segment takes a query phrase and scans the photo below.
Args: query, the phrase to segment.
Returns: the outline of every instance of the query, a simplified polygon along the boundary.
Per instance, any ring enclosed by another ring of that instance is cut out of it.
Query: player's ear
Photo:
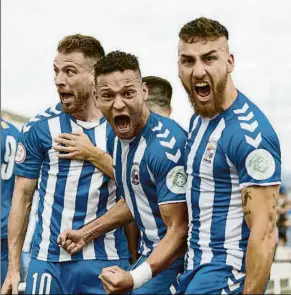
[[[228,73],[231,73],[233,71],[234,67],[234,56],[233,54],[229,54],[227,62],[227,65]]]
[[[143,100],[146,101],[148,100],[148,87],[146,83],[144,82],[142,82],[142,86]]]

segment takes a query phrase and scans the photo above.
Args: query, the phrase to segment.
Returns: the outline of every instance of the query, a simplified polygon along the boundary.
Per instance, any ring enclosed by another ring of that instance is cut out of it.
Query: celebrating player
[[[58,52],[54,61],[55,82],[61,103],[32,119],[23,127],[19,142],[16,159],[16,180],[12,206],[9,222],[9,267],[7,276],[1,294],[11,292],[16,295],[19,278],[19,263],[21,250],[27,226],[32,197],[35,190],[38,177],[40,176],[38,213],[39,219],[36,226],[32,249],[32,259],[30,263],[26,284],[26,294],[102,294],[106,293],[98,277],[103,267],[115,265],[125,269],[129,267],[127,245],[123,230],[118,229],[100,236],[98,240],[92,241],[82,251],[72,256],[57,245],[57,237],[65,229],[71,228],[77,229],[99,216],[103,214],[117,202],[116,198],[114,181],[94,167],[91,163],[79,160],[59,159],[53,147],[53,140],[56,135],[62,132],[84,132],[95,145],[106,151],[106,138],[111,128],[97,107],[93,93],[94,79],[94,65],[98,59],[104,55],[104,51],[99,41],[92,37],[80,35],[70,35],[61,40],[58,46]]]
[[[281,168],[279,141],[268,120],[256,105],[234,87],[231,76],[234,66],[234,59],[228,48],[228,30],[216,21],[205,18],[199,18],[183,26],[179,35],[179,76],[195,111],[191,121],[186,151],[188,183],[186,195],[189,214],[189,228],[188,251],[186,258],[186,272],[180,276],[179,294],[262,294],[268,281],[276,242],[276,201],[279,189]]]
[[[114,173],[120,194],[124,197],[110,210],[104,215],[77,231],[67,231],[60,235],[59,242],[70,253],[75,253],[91,240],[97,238],[105,232],[133,218],[141,232],[142,246],[140,250],[142,255],[132,271],[126,272],[116,266],[103,269],[101,279],[108,293],[121,293],[134,289],[133,294],[171,294],[174,290],[177,275],[183,268],[183,260],[178,258],[184,251],[183,245],[187,228],[187,214],[185,202],[185,180],[183,151],[186,138],[185,133],[179,125],[172,120],[150,112],[146,105],[148,90],[142,80],[138,62],[135,56],[117,51],[109,54],[98,61],[95,67],[95,81],[98,106],[111,125],[119,139],[112,138],[113,147],[109,150],[113,158]]]
[[[10,210],[14,186],[14,182],[15,176],[13,172],[14,166],[14,159],[16,151],[19,132],[17,128],[12,124],[7,122],[1,118],[1,286],[5,279],[7,273],[8,263],[8,254],[7,231],[8,218]]]

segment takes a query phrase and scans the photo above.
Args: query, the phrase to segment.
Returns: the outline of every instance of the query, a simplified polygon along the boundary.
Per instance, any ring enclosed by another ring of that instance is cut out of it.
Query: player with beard
[[[228,48],[228,30],[218,22],[202,17],[188,23],[181,28],[179,36],[178,55],[179,76],[189,97],[195,112],[191,120],[188,139],[186,146],[186,160],[188,180],[186,195],[189,217],[188,250],[185,263],[186,270],[180,277],[179,294],[244,294],[262,294],[268,282],[276,241],[276,201],[278,196],[281,172],[280,148],[278,139],[268,120],[258,107],[235,87],[231,77],[234,66],[234,59]]]
[[[15,169],[16,179],[11,211],[8,228],[9,262],[8,273],[2,288],[1,294],[11,293],[16,294],[19,281],[20,255],[25,236],[32,199],[38,178],[40,177],[39,190],[38,220],[32,243],[32,259],[30,263],[26,283],[25,294],[106,294],[101,282],[98,277],[104,267],[116,265],[124,269],[129,268],[127,244],[123,230],[119,228],[101,236],[96,240],[88,243],[82,251],[72,256],[57,245],[57,237],[65,229],[69,228],[78,229],[95,218],[102,215],[117,202],[115,182],[102,173],[90,163],[81,159],[76,160],[60,159],[53,148],[54,139],[60,132],[83,132],[89,137],[93,144],[107,152],[107,136],[112,129],[97,107],[93,93],[94,85],[94,64],[104,55],[104,51],[99,41],[92,37],[81,35],[70,35],[59,42],[57,55],[54,61],[55,81],[60,100],[59,104],[36,116],[25,124],[20,135],[17,152]]]

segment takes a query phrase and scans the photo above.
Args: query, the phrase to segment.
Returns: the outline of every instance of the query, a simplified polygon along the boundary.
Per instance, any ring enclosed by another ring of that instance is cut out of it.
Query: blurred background
[[[277,293],[291,292],[291,162],[290,146],[291,142],[291,82],[291,17],[291,0],[236,0],[205,1],[189,0],[162,1],[150,0],[81,0],[52,0],[48,1],[26,0],[2,0],[1,5],[2,36],[1,53],[1,115],[20,129],[25,121],[58,102],[58,98],[53,81],[53,62],[58,41],[66,35],[78,33],[92,35],[100,40],[106,52],[118,49],[129,52],[138,56],[143,74],[160,76],[170,81],[173,87],[172,117],[187,129],[192,112],[187,96],[179,81],[177,70],[177,47],[179,30],[187,22],[202,16],[216,19],[227,27],[230,35],[229,44],[235,59],[234,81],[238,89],[245,94],[263,110],[271,122],[280,139],[282,155],[282,185],[278,211],[278,235],[279,241],[276,256],[276,261],[273,266],[268,292]]]

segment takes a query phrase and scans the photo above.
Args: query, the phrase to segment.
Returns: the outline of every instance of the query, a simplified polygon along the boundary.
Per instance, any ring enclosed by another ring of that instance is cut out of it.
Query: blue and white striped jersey
[[[70,133],[74,131],[80,131],[86,133],[94,144],[107,152],[106,138],[112,129],[104,117],[95,122],[85,122],[77,120],[72,116],[62,112],[60,103],[55,107],[51,108],[33,118],[24,125],[19,141],[16,158],[15,173],[21,176],[34,179],[40,178],[39,185],[39,193],[38,220],[32,243],[32,257],[41,260],[54,262],[71,260],[102,259],[111,259],[128,258],[127,243],[122,229],[118,229],[108,233],[87,245],[82,251],[72,256],[66,253],[57,243],[57,236],[66,229],[77,229],[103,214],[117,202],[116,195],[116,187],[113,180],[102,173],[89,162],[63,159],[57,157],[58,152],[53,149],[53,140],[58,134],[63,132]]]
[[[247,98],[240,92],[237,98],[228,109],[212,119],[204,118],[195,114],[191,120],[189,134],[185,152],[188,180],[186,194],[189,216],[189,227],[188,250],[186,258],[186,266],[188,270],[194,269],[204,263],[220,263],[230,265],[239,270],[245,271],[245,259],[247,243],[250,232],[244,219],[242,204],[241,189],[253,185],[265,186],[279,184],[281,180],[281,166],[279,141],[276,134],[265,115]]]
[[[139,252],[144,255],[149,254],[165,235],[167,230],[160,214],[159,205],[170,203],[185,202],[185,193],[186,177],[184,161],[184,148],[186,140],[186,132],[173,120],[151,113],[146,125],[140,134],[131,140],[121,140],[116,137],[114,144],[110,152],[113,156],[113,164],[115,176],[118,187],[119,193],[124,196],[130,210],[141,233],[141,245]]]
[[[16,127],[12,124],[6,121],[1,118],[1,239],[7,239],[7,230],[8,218],[10,210],[14,187],[14,183],[15,177],[13,172],[14,168],[14,159],[16,151],[18,138],[20,133]]]

